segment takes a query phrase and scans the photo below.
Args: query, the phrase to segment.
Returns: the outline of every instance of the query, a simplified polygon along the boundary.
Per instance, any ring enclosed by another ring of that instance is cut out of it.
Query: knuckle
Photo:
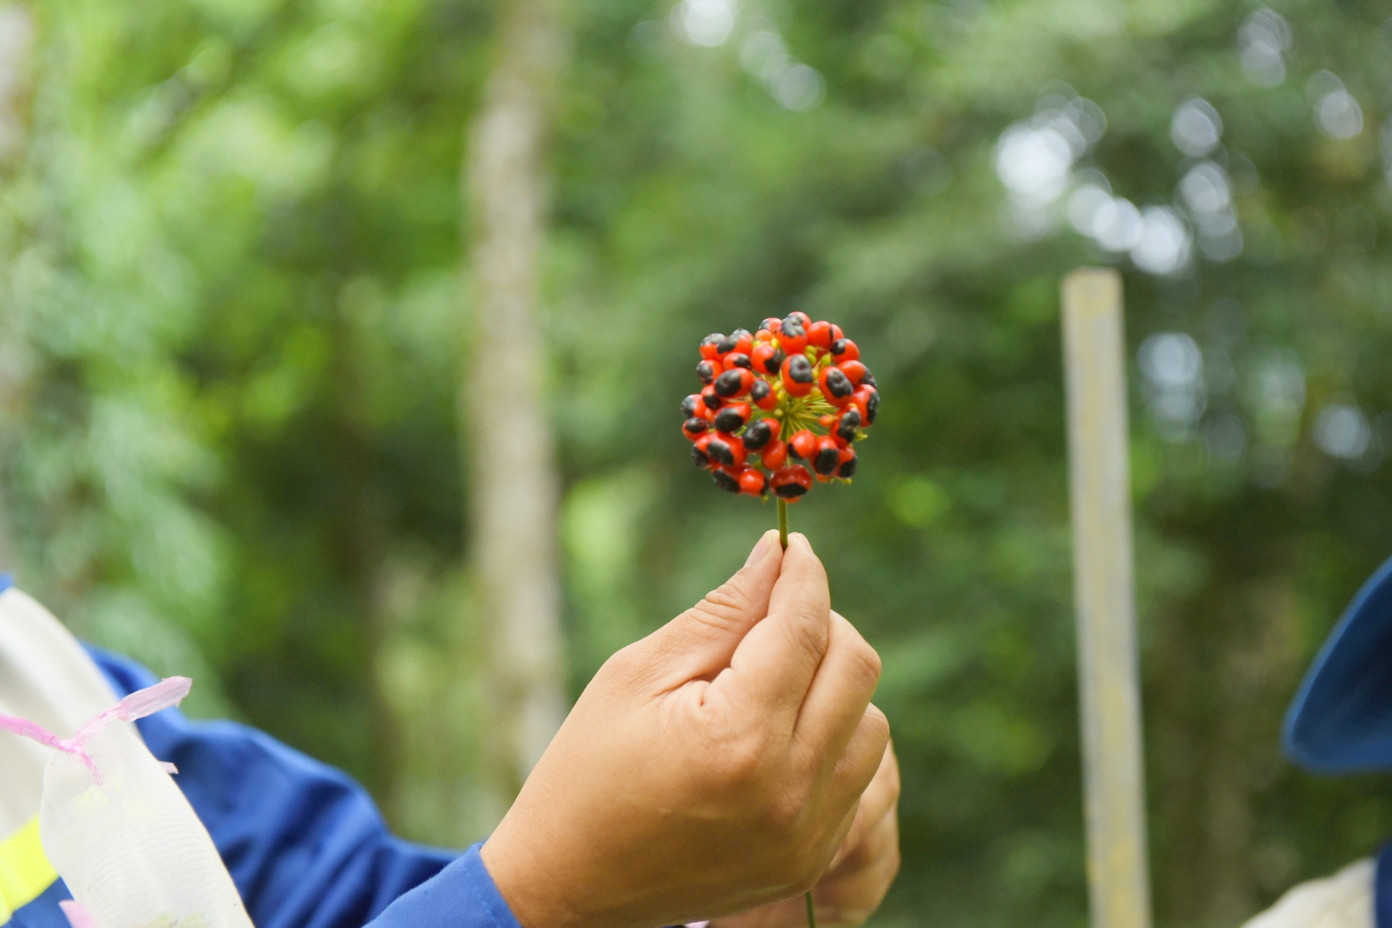
[[[699,606],[719,617],[737,616],[743,614],[749,604],[749,598],[737,578],[732,578],[707,594]]]
[[[643,641],[638,641],[630,644],[618,650],[605,660],[595,675],[596,679],[612,677],[628,678],[634,674],[645,662],[643,655]]]
[[[889,722],[883,711],[873,704],[867,706],[862,722],[880,745],[880,754],[883,755],[883,751],[888,745],[890,741],[890,727]]]
[[[850,848],[844,855],[839,866],[848,872],[855,872],[863,869],[872,863],[875,855],[874,850],[868,842],[862,841]]]
[[[800,790],[784,786],[767,797],[762,805],[759,816],[759,823],[764,833],[773,838],[790,855],[786,863],[794,870],[800,869],[803,856],[809,845],[805,797]]]
[[[870,687],[875,686],[879,681],[882,671],[882,661],[877,651],[861,638],[856,644],[853,653],[857,666]]]
[[[733,797],[744,797],[754,803],[759,803],[763,797],[764,783],[768,778],[765,746],[757,731],[738,731],[727,733],[717,739],[713,754],[717,761],[712,766],[713,788]]]
[[[892,802],[897,802],[901,795],[902,787],[901,776],[897,764],[890,764],[891,769],[888,775],[886,789]]]
[[[829,643],[829,622],[819,620],[816,616],[800,616],[796,621],[784,622],[781,626],[789,648],[795,651],[818,659],[826,653]]]

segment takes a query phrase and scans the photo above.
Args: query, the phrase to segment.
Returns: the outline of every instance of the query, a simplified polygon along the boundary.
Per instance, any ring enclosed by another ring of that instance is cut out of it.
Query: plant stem
[[[788,544],[787,502],[779,497],[776,502],[781,546],[786,551]],[[805,894],[806,909],[809,928],[817,928],[817,927],[811,890]]]

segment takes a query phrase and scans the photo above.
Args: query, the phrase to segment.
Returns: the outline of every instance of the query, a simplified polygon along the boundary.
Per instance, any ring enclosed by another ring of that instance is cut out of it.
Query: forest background
[[[485,834],[548,726],[610,652],[654,628],[729,575],[774,515],[773,506],[722,495],[690,463],[678,425],[701,337],[799,309],[843,324],[878,377],[885,403],[853,488],[819,488],[791,511],[827,563],[836,603],[880,650],[886,667],[877,700],[892,721],[903,772],[903,873],[874,926],[1080,926],[1086,915],[1057,291],[1061,276],[1079,264],[1113,264],[1125,271],[1149,808],[1156,904],[1161,926],[1234,926],[1293,884],[1372,851],[1392,832],[1392,796],[1385,776],[1323,782],[1280,759],[1278,721],[1306,663],[1362,579],[1392,551],[1392,23],[1379,3],[1293,0],[1273,8],[1208,0],[678,0],[510,0],[29,0],[0,7],[0,561],[85,638],[196,680],[192,712],[242,718],[362,778],[406,836],[457,845]]]

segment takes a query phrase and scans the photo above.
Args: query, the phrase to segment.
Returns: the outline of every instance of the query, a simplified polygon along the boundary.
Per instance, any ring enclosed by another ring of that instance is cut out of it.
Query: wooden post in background
[[[1133,549],[1121,280],[1116,270],[1087,268],[1075,271],[1063,281],[1063,333],[1068,425],[1072,525],[1091,920],[1092,928],[1148,928],[1151,923],[1133,575]]]

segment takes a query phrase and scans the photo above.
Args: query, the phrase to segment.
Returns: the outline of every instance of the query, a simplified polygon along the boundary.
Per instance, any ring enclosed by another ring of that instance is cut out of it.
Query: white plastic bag
[[[45,770],[39,829],[44,850],[78,904],[64,908],[76,928],[253,928],[238,893],[208,833],[162,764],[152,756],[130,721],[181,701],[191,683],[185,678],[173,678],[131,695],[83,726],[71,739],[62,739],[26,721],[0,715],[0,728],[30,737],[56,749]]]

